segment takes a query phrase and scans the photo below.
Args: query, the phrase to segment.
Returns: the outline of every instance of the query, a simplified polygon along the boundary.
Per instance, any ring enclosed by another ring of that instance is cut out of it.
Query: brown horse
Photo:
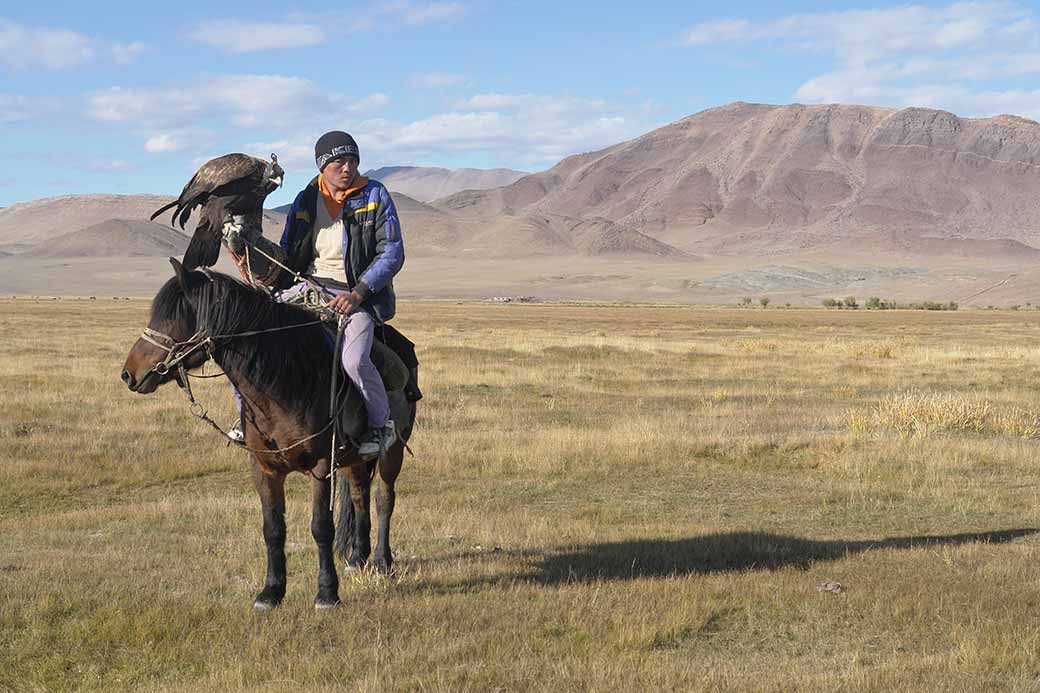
[[[153,301],[148,328],[133,346],[123,367],[122,378],[130,390],[145,395],[172,380],[185,387],[189,371],[212,359],[242,394],[245,446],[250,452],[253,479],[261,500],[268,563],[265,584],[253,603],[258,611],[276,607],[285,595],[287,581],[285,557],[285,478],[293,470],[311,475],[312,533],[318,549],[319,577],[315,608],[329,608],[339,604],[338,580],[333,557],[333,543],[344,555],[350,544],[347,570],[363,568],[371,552],[369,502],[371,481],[378,472],[376,499],[378,530],[374,561],[377,570],[389,574],[393,563],[389,534],[395,499],[395,482],[402,464],[404,445],[410,435],[416,407],[399,392],[390,392],[392,413],[401,435],[396,444],[378,461],[362,462],[350,448],[338,450],[335,461],[344,467],[340,487],[352,502],[341,501],[339,527],[334,529],[329,476],[332,435],[329,423],[333,356],[323,328],[306,310],[274,301],[264,293],[224,275],[205,271],[187,271],[173,258],[175,276],[162,287]]]

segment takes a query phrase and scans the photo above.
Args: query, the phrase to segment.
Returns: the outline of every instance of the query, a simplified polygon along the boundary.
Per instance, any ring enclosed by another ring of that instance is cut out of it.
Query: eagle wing
[[[241,213],[238,209],[229,210],[228,205],[236,206],[237,201],[254,188],[262,186],[267,162],[244,154],[232,153],[211,160],[202,165],[192,178],[185,186],[177,200],[157,210],[150,216],[153,220],[165,211],[174,208],[171,224],[176,223],[183,229],[194,210],[202,205],[202,211],[183,260],[186,269],[193,269],[200,266],[211,266],[218,261],[224,218],[227,213]]]
[[[171,223],[179,220],[179,226],[183,229],[193,210],[200,205],[204,205],[212,194],[219,194],[220,188],[242,182],[253,176],[262,175],[267,162],[245,154],[233,153],[212,159],[203,164],[185,186],[177,200],[160,208],[153,213],[150,219],[154,219],[167,210],[175,207]]]
[[[204,206],[192,237],[183,257],[182,263],[186,269],[194,269],[198,267],[211,267],[218,261],[224,220],[224,206],[219,199],[214,199]]]

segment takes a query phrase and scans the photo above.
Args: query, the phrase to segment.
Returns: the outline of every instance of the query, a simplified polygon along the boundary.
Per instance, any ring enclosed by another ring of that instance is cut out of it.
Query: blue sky
[[[547,168],[566,155],[610,145],[707,108],[738,100],[772,103],[856,103],[895,107],[921,105],[975,117],[1011,112],[1040,120],[1040,12],[1034,4],[1007,2],[938,3],[800,2],[743,3],[667,2],[526,2],[389,0],[335,5],[256,2],[195,3],[4,3],[0,11],[0,205],[69,193],[176,193],[202,161],[225,152],[278,153],[288,172],[287,186],[270,197],[269,204],[284,204],[313,174],[313,141],[327,129],[346,129],[358,138],[365,168],[387,165],[501,166],[533,171]]]

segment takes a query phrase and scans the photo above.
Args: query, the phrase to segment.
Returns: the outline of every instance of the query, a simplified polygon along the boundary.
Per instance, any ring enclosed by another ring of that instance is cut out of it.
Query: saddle
[[[410,436],[412,420],[411,403],[420,397],[410,396],[412,391],[418,393],[418,385],[414,382],[418,363],[414,349],[414,344],[395,329],[387,325],[377,326],[370,356],[384,384],[390,405],[391,415],[403,440]],[[342,441],[357,441],[368,429],[368,419],[365,405],[360,393],[341,369],[337,379],[338,399],[335,407],[339,413],[336,425],[336,437]],[[325,323],[324,327],[329,341],[329,349],[333,349],[336,341],[337,327],[335,323]],[[334,354],[334,362],[338,364],[340,360]]]
[[[414,344],[397,330],[389,325],[383,324],[376,327],[370,356],[381,377],[388,395],[392,417],[403,440],[407,440],[411,432],[412,418],[412,403],[422,398],[417,381],[418,362]],[[339,440],[357,441],[368,429],[366,409],[361,394],[341,369],[337,378],[337,389],[340,394],[335,406],[338,413],[336,435]],[[324,305],[324,297],[314,288],[299,293],[288,302],[308,310],[324,321],[323,325],[330,351],[335,348],[339,316]],[[334,363],[339,363],[338,355],[334,355]]]

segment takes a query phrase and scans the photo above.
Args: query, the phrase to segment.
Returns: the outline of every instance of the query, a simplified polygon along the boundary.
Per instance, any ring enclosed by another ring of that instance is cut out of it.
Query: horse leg
[[[376,568],[381,574],[388,575],[392,573],[393,558],[390,543],[390,525],[395,503],[395,483],[400,471],[403,461],[403,445],[399,443],[391,447],[378,463],[378,472],[379,478],[376,490],[376,509],[378,525],[377,536],[377,543],[374,555],[374,563]]]
[[[286,536],[284,487],[285,475],[280,473],[270,476],[264,473],[259,464],[254,461],[252,476],[261,500],[263,516],[263,533],[267,551],[267,574],[263,589],[255,598],[254,609],[262,611],[269,610],[279,605],[285,595],[287,582],[285,553],[284,549]]]
[[[332,511],[330,507],[331,487],[331,480],[326,477],[328,464],[319,464],[312,472],[311,488],[312,512],[311,531],[317,546],[319,567],[318,584],[318,592],[314,602],[316,609],[326,609],[336,607],[340,602],[338,595],[338,578],[335,567],[333,555],[334,524]]]
[[[354,534],[351,554],[346,563],[345,572],[352,572],[362,569],[367,562],[371,551],[370,534],[371,530],[370,507],[370,492],[372,473],[375,463],[371,461],[350,466],[345,469],[348,476],[351,500],[354,511]]]

